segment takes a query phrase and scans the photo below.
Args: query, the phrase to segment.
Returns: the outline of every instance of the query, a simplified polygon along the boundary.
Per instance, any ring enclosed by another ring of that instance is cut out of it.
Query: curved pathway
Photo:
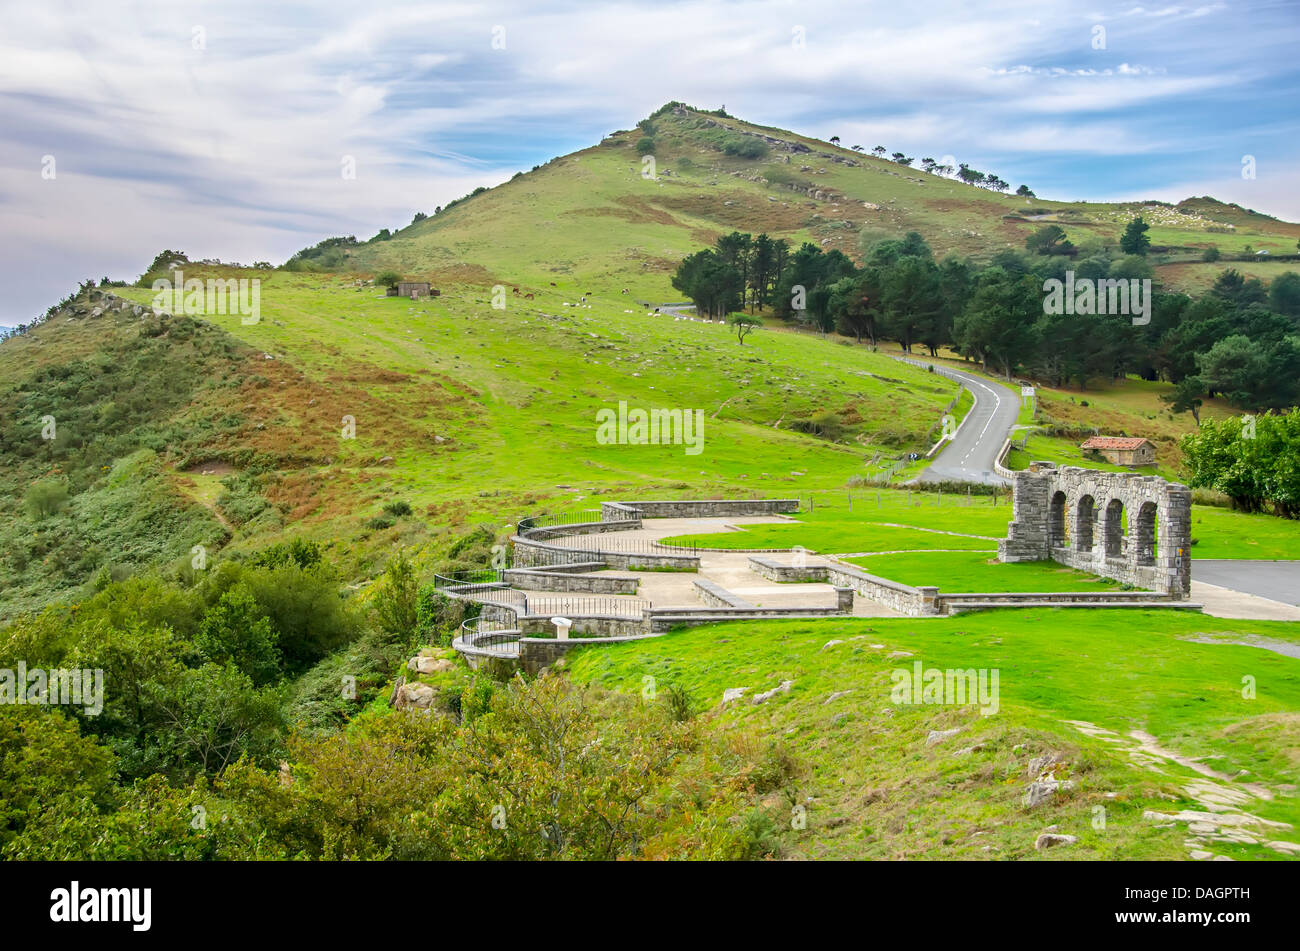
[[[960,424],[955,435],[941,450],[929,466],[916,477],[915,482],[961,481],[1005,486],[1009,481],[994,471],[997,457],[1018,419],[1021,398],[1018,390],[973,374],[934,363],[935,372],[961,383],[969,389],[976,402]],[[895,357],[903,362],[924,368],[932,364],[923,360]]]

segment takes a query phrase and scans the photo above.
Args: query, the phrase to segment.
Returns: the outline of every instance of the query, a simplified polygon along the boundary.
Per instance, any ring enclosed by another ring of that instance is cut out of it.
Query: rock
[[[408,669],[421,674],[431,674],[451,670],[455,665],[451,660],[425,656],[412,657],[408,662]]]
[[[1058,780],[1054,777],[1050,776],[1037,779],[1029,785],[1022,799],[1022,805],[1032,808],[1052,798],[1058,791],[1065,791],[1073,788],[1075,783],[1071,780]]]
[[[1048,768],[1058,762],[1058,757],[1054,754],[1046,754],[1031,759],[1028,768],[1028,776],[1032,779],[1040,777]]]
[[[912,652],[902,651],[892,651],[886,656],[889,658],[897,658],[913,656]]]
[[[753,696],[752,701],[755,705],[764,703],[768,700],[780,693],[788,693],[794,681],[787,680],[781,682],[778,686],[770,690]]]
[[[426,710],[431,707],[434,696],[434,689],[427,684],[413,683],[408,683],[401,686],[397,692],[395,708],[399,710],[412,709]]]
[[[843,643],[843,641],[838,639],[833,639],[826,642],[821,649],[822,652],[836,645]]]
[[[741,699],[749,688],[745,687],[727,688],[724,692],[721,703],[721,706],[725,707],[734,702]]]
[[[925,743],[927,747],[935,745],[961,732],[963,728],[959,727],[948,730],[940,731],[930,731],[927,736]]]
[[[1212,853],[1202,850],[1194,850],[1189,853],[1191,859],[1200,861],[1212,858]]]
[[[841,691],[834,692],[827,697],[823,702],[823,705],[828,704],[836,700],[845,697],[854,691],[851,687],[850,689]]]
[[[1077,836],[1057,833],[1044,832],[1036,838],[1034,845],[1035,851],[1040,851],[1062,845],[1072,845],[1078,841]]]

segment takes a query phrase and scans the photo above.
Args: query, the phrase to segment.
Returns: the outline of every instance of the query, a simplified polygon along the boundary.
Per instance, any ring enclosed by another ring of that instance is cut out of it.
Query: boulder
[[[412,657],[408,662],[408,669],[420,674],[432,674],[450,670],[454,668],[454,663],[449,659],[424,656]]]
[[[1050,848],[1062,845],[1072,845],[1078,841],[1077,836],[1057,833],[1045,832],[1036,837],[1034,845],[1035,851],[1041,851]]]
[[[426,710],[431,707],[434,697],[434,689],[427,684],[413,683],[408,683],[401,686],[397,692],[395,708],[399,710],[413,709]]]
[[[765,702],[778,694],[790,692],[789,691],[794,681],[786,680],[770,690],[756,695],[752,698],[752,702],[757,705]]]
[[[748,689],[747,687],[741,687],[737,688],[727,688],[724,692],[721,703],[721,706],[725,707],[734,702],[741,699]]]
[[[1059,781],[1053,776],[1038,778],[1029,785],[1022,799],[1022,803],[1025,807],[1033,808],[1049,800],[1059,791],[1064,791],[1074,788],[1074,783],[1070,780]]]
[[[961,732],[962,728],[958,727],[952,729],[940,731],[930,731],[927,736],[925,744],[927,747],[935,745]]]

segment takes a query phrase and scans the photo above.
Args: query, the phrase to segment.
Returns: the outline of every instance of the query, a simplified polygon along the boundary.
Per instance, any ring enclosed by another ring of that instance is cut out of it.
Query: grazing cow
[[[657,307],[654,309],[654,313],[658,314],[659,312],[660,314],[660,309],[661,308]]]
[[[550,282],[550,286],[552,287],[556,287],[557,286],[556,282]]]
[[[514,287],[513,290],[513,294],[518,295],[520,294],[520,290],[518,287]]]
[[[528,293],[524,295],[524,299],[529,300],[533,299],[534,298],[534,294],[532,293]]]
[[[627,294],[629,293],[629,289],[627,288],[623,288],[621,292],[621,294]]]

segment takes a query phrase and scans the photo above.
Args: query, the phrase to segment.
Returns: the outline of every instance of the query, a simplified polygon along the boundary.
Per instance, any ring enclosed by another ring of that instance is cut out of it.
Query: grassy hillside
[[[691,110],[666,107],[650,120],[652,135],[639,128],[613,134],[598,145],[556,159],[397,232],[391,240],[370,242],[349,251],[348,266],[367,273],[390,267],[440,284],[465,279],[481,283],[538,284],[572,281],[570,288],[608,293],[626,287],[644,300],[678,300],[669,279],[680,258],[732,230],[812,241],[825,248],[855,253],[863,233],[876,237],[919,231],[939,256],[950,251],[983,259],[1006,248],[1023,249],[1026,236],[1047,222],[1060,223],[1076,246],[1096,242],[1114,245],[1128,220],[1140,213],[1152,226],[1149,236],[1158,251],[1152,262],[1183,261],[1160,272],[1170,286],[1201,288],[1230,263],[1225,259],[1246,249],[1294,255],[1300,227],[1207,198],[1190,199],[1174,207],[1155,204],[1068,202],[1001,194],[794,133]],[[646,137],[654,141],[655,178],[645,178],[639,146]],[[738,141],[767,150],[756,158],[726,154]],[[1202,249],[1214,245],[1226,258],[1214,265],[1198,263]]]
[[[788,798],[771,797],[764,803],[779,829],[785,855],[804,858],[1184,859],[1196,850],[1234,858],[1278,859],[1288,856],[1265,841],[1300,842],[1296,733],[1300,683],[1293,658],[1245,642],[1297,644],[1294,624],[1229,621],[1178,613],[1130,612],[1074,612],[1059,609],[991,612],[948,619],[743,623],[691,629],[641,643],[581,651],[568,665],[572,678],[631,693],[642,690],[647,677],[687,689],[712,719],[786,739],[803,762],[802,780]],[[900,704],[891,701],[891,671],[928,668],[999,671],[999,704],[987,717],[973,704]],[[1243,825],[1239,841],[1220,841],[1190,830],[1186,821],[1151,821],[1143,813],[1205,812],[1216,799],[1235,803],[1228,809],[1287,826]],[[1027,807],[1022,799],[1044,756],[1054,758],[1053,775],[1074,784],[1040,805]],[[746,686],[750,697],[784,682],[792,686],[760,706],[745,700],[720,709],[724,690]],[[1080,840],[1074,845],[1035,852],[1035,837],[1051,826]],[[1255,697],[1243,697],[1242,677],[1250,675],[1263,685]],[[791,822],[795,804],[806,808],[806,828]]]

